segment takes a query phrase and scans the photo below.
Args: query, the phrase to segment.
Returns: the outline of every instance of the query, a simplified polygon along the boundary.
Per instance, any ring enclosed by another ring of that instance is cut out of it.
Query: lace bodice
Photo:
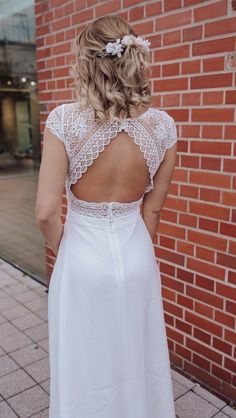
[[[82,109],[79,102],[58,105],[49,114],[46,120],[46,125],[64,144],[68,159],[69,165],[69,171],[66,184],[67,188],[67,197],[71,206],[77,211],[89,213],[93,216],[94,210],[104,216],[104,207],[110,209],[117,206],[113,204],[120,202],[101,202],[99,211],[91,203],[89,211],[89,204],[74,197],[70,189],[71,184],[76,183],[82,176],[86,172],[88,168],[110,142],[117,134],[123,130],[132,138],[134,142],[140,149],[144,156],[149,170],[150,180],[145,192],[146,193],[153,188],[153,178],[164,157],[166,150],[172,146],[177,140],[177,133],[174,119],[167,112],[154,108],[150,108],[140,116],[136,118],[128,118],[124,120],[102,123],[94,120],[94,113],[92,108],[88,106],[86,109]],[[119,205],[118,213],[123,212]],[[139,203],[141,199],[135,202]]]

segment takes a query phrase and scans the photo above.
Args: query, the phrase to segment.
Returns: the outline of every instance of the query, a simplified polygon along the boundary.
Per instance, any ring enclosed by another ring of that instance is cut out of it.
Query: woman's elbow
[[[38,204],[37,202],[35,209],[35,216],[37,224],[39,225],[47,223],[58,214],[58,208],[57,208],[53,205]]]

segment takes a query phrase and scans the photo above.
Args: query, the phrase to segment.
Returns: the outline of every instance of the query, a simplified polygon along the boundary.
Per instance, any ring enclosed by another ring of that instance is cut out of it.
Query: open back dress
[[[64,229],[49,285],[48,302],[50,389],[49,418],[175,418],[173,393],[170,364],[161,294],[161,285],[159,265],[156,259],[152,240],[141,214],[140,208],[143,198],[130,202],[94,202],[78,199],[71,190],[71,185],[77,182],[110,143],[117,139],[117,134],[123,130],[128,134],[127,140],[135,142],[148,167],[150,180],[144,194],[153,189],[153,178],[167,150],[177,141],[176,128],[173,118],[162,110],[150,108],[139,117],[103,123],[95,121],[92,107],[82,108],[79,102],[60,104],[50,112],[45,125],[63,142],[68,159],[69,168],[66,183],[66,189],[68,205]]]

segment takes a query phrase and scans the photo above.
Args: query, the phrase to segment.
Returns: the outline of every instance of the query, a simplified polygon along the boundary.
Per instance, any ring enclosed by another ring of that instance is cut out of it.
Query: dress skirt
[[[138,208],[127,214],[102,218],[78,213],[69,208],[64,226],[64,230],[49,286],[48,299],[50,388],[49,418],[175,418],[173,391],[161,293],[160,273],[151,238]]]

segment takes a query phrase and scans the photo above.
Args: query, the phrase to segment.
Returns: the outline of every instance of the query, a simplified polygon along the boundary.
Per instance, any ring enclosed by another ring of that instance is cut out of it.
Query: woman
[[[77,102],[59,105],[49,113],[44,132],[44,145],[39,177],[36,211],[37,224],[57,256],[49,286],[48,303],[50,379],[50,399],[49,418],[175,418],[169,358],[162,305],[159,266],[156,261],[153,244],[161,212],[169,187],[176,159],[176,129],[173,118],[163,111],[151,107],[150,82],[149,78],[150,60],[149,42],[138,36],[126,21],[116,15],[109,15],[92,21],[76,38],[76,62],[71,66],[76,78]],[[64,228],[60,219],[61,203],[65,182],[68,204],[68,208]]]

